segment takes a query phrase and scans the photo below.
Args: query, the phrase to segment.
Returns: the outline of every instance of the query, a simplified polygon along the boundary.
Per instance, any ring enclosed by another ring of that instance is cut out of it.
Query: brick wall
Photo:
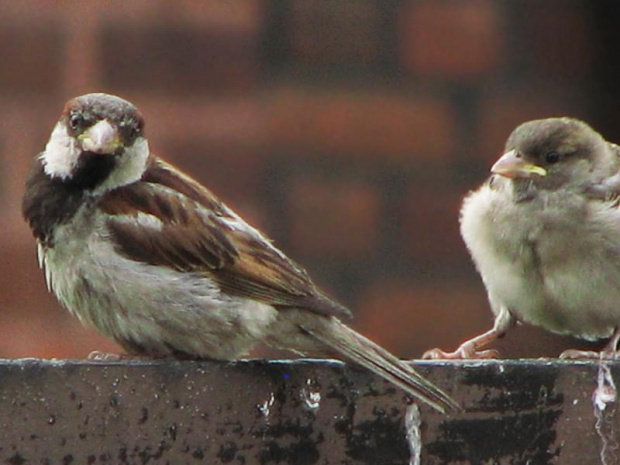
[[[0,356],[82,357],[92,349],[114,350],[114,345],[81,328],[45,291],[43,278],[36,266],[33,239],[19,215],[22,187],[32,156],[42,149],[66,99],[90,91],[114,92],[135,102],[147,117],[151,147],[205,183],[310,271],[315,280],[356,313],[356,327],[404,357],[414,357],[432,346],[450,347],[491,325],[484,290],[458,235],[458,211],[462,195],[482,181],[511,129],[522,120],[555,115],[572,115],[589,120],[611,140],[620,141],[614,48],[619,7],[612,2],[565,0],[498,2],[490,0],[453,1],[311,0],[243,0],[216,2],[136,0],[124,3],[0,0],[0,103],[4,107],[0,127],[0,196],[2,253],[0,283]],[[526,327],[500,344],[508,356],[554,355],[573,342]]]

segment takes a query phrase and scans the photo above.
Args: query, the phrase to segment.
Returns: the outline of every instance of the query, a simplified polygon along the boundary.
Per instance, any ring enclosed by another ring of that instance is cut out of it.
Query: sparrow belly
[[[487,188],[470,195],[464,204],[461,224],[462,234],[486,286],[493,311],[497,314],[501,308],[506,308],[519,320],[540,326],[551,331],[589,339],[607,338],[620,323],[620,235],[603,223],[620,220],[616,212],[602,207],[602,203],[582,215],[583,205],[571,205],[570,199],[563,198],[563,208],[554,208],[549,211],[545,208],[553,198],[538,206],[495,200],[497,193]],[[567,221],[571,218],[581,218],[581,221]]]
[[[169,268],[150,265],[129,260],[118,254],[104,235],[94,233],[82,240],[62,241],[65,232],[60,228],[53,247],[39,250],[42,264],[45,268],[48,285],[65,307],[85,324],[114,339],[128,351],[155,356],[183,356],[201,358],[234,359],[245,354],[266,336],[278,315],[277,310],[268,305],[242,298],[224,296],[213,282],[202,274],[177,271]],[[70,237],[75,238],[75,230]]]
[[[538,251],[540,258],[540,266],[547,306],[540,317],[541,325],[553,331],[565,333],[588,339],[597,339],[610,336],[616,327],[620,326],[620,230],[620,215],[616,207],[602,202],[592,202],[587,205],[582,221],[576,221],[562,225],[556,229],[552,229],[553,222],[538,242]],[[550,322],[545,319],[546,315],[556,316]]]

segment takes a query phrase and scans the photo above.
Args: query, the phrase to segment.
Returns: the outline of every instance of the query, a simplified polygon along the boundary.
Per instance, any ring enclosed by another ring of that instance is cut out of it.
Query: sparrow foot
[[[474,345],[465,343],[458,348],[458,349],[453,352],[445,352],[437,348],[425,352],[422,357],[423,359],[438,360],[454,360],[477,359],[489,359],[500,358],[500,354],[499,351],[492,349],[477,351]]]
[[[123,355],[119,354],[108,353],[100,351],[93,351],[88,354],[87,359],[97,361],[118,361],[123,359]]]
[[[477,359],[490,359],[501,358],[499,351],[492,349],[480,350],[484,347],[505,335],[508,329],[515,325],[516,321],[507,308],[502,308],[496,317],[493,328],[464,342],[453,352],[445,352],[437,348],[428,351],[423,354],[423,359],[442,360]]]
[[[559,358],[565,360],[620,360],[620,352],[616,351],[606,351],[604,350],[600,352],[592,351],[585,351],[573,349],[570,349],[565,351],[560,354]]]
[[[599,360],[620,360],[620,350],[617,349],[620,342],[620,328],[616,328],[613,334],[601,352],[591,351],[584,351],[572,349],[567,350],[561,353],[559,358],[562,359],[576,360],[583,359],[590,360],[594,359]]]
[[[147,360],[152,358],[148,357],[126,354],[120,354],[110,353],[99,351],[93,351],[89,353],[87,360],[100,361],[112,361],[135,360]]]

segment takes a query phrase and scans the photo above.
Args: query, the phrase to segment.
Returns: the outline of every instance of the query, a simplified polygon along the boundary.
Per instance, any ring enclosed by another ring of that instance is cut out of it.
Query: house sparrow
[[[493,329],[462,344],[455,352],[449,353],[434,349],[425,354],[425,358],[482,358],[498,356],[497,351],[480,349],[504,334],[516,322],[525,322],[540,326],[550,331],[590,340],[611,338],[601,353],[570,350],[563,353],[561,357],[580,358],[612,358],[620,353],[617,346],[620,336],[620,213],[616,194],[620,186],[620,147],[607,142],[585,122],[569,118],[551,118],[527,122],[516,128],[507,140],[504,155],[490,168],[493,174],[485,184],[465,198],[461,212],[461,233],[485,285],[495,321]]]
[[[398,358],[340,322],[350,317],[350,311],[324,295],[303,270],[199,183],[151,153],[144,132],[144,118],[133,104],[116,96],[98,93],[70,99],[27,181],[22,210],[37,241],[40,264],[45,270],[46,282],[62,304],[84,324],[115,340],[131,355],[193,359],[236,360],[261,342],[303,354],[334,352],[370,370],[441,411],[459,408],[456,402]]]

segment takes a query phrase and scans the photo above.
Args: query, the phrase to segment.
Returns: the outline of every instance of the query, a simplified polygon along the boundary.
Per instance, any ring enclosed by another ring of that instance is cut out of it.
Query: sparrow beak
[[[81,144],[83,150],[101,154],[113,154],[122,146],[122,142],[115,127],[106,120],[101,120],[77,137]]]
[[[491,172],[508,178],[528,178],[535,174],[541,176],[547,176],[547,171],[540,166],[526,162],[520,153],[515,148],[502,156],[491,168]]]

